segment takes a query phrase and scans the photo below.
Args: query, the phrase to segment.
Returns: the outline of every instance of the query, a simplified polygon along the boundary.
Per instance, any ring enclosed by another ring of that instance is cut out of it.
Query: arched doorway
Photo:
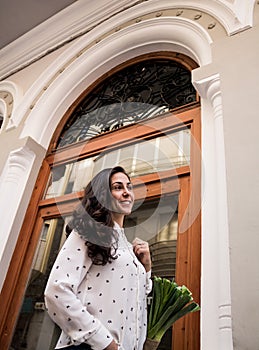
[[[140,57],[117,68],[91,86],[73,105],[58,127],[52,141],[37,182],[37,186],[25,219],[21,234],[29,231],[31,236],[28,246],[29,250],[24,252],[21,278],[25,278],[28,282],[21,309],[18,300],[13,306],[16,316],[20,308],[20,314],[13,338],[13,346],[20,346],[37,349],[37,344],[44,341],[45,347],[51,349],[55,340],[57,329],[49,320],[44,309],[43,291],[48,274],[57,253],[65,238],[64,227],[71,213],[82,193],[82,189],[95,172],[114,163],[123,165],[131,175],[135,186],[138,208],[129,218],[127,224],[129,237],[139,236],[149,241],[153,256],[153,270],[155,274],[176,279],[179,284],[184,283],[192,290],[196,300],[199,301],[200,267],[200,221],[199,214],[194,217],[191,212],[199,212],[200,201],[199,154],[200,134],[200,121],[199,100],[191,84],[190,70],[196,66],[183,55],[171,55],[159,54]],[[171,342],[174,349],[186,349],[189,342],[193,343],[192,349],[199,349],[199,320],[197,315],[192,315],[177,324],[174,328],[174,338],[166,341],[165,350],[171,348]],[[23,295],[26,283],[16,285],[19,295]],[[7,316],[7,322],[14,327],[14,318]],[[178,228],[183,221],[188,221],[183,231]],[[163,83],[163,88],[158,85],[158,77]],[[131,77],[131,82],[125,81],[125,76]],[[166,269],[164,259],[169,263]],[[99,105],[102,96],[104,103]],[[126,87],[130,93],[125,95]]]

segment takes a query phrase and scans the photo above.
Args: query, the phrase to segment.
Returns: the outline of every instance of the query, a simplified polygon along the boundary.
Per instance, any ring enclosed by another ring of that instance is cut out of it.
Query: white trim
[[[42,23],[5,47],[0,52],[1,57],[0,70],[0,78],[11,74],[17,70],[41,57],[50,51],[71,40],[87,32],[111,16],[127,7],[128,0],[110,0],[109,2],[105,0],[91,1],[79,0],[74,3]],[[133,5],[138,0],[134,0],[130,2]]]
[[[0,272],[0,290],[1,290],[9,265],[15,245],[17,237],[17,232],[19,232],[22,222],[23,217],[18,217],[19,206],[21,205],[27,183],[30,179],[30,175],[36,156],[28,147],[24,146],[10,153],[4,169],[0,178],[0,212],[5,214],[3,220],[1,220],[0,235],[0,239],[1,243],[0,248],[0,263],[1,267]],[[12,230],[17,220],[19,222],[17,227]]]
[[[12,102],[11,107],[9,106],[8,108],[7,103],[4,99],[0,97],[0,111],[3,113],[4,119],[1,131],[10,129],[17,126],[15,123],[14,118],[16,111],[16,109],[22,99],[23,95],[23,93],[22,88],[15,83],[7,80],[0,82],[0,92],[6,92],[12,95]],[[10,114],[9,116],[8,109],[10,110]]]
[[[5,127],[8,114],[7,110],[7,106],[6,101],[2,98],[0,96],[0,113],[3,118],[2,125],[0,129],[0,134],[4,129]]]
[[[50,51],[69,41],[85,33],[90,31],[95,27],[105,21],[106,28],[115,28],[126,22],[154,11],[159,11],[163,9],[173,9],[180,8],[196,9],[207,13],[216,18],[226,29],[229,36],[251,27],[253,18],[253,10],[254,0],[236,1],[233,5],[229,1],[217,0],[185,0],[185,2],[177,0],[151,0],[140,3],[136,0],[126,1],[128,0],[101,0],[92,2],[83,0],[79,0],[68,7],[5,47],[0,52],[1,57],[0,68],[0,77],[2,79],[41,57]]]
[[[141,54],[164,50],[179,52],[186,54],[196,60],[199,64],[204,65],[211,62],[211,39],[206,31],[198,24],[184,18],[172,17],[160,17],[141,22],[125,28],[109,36],[96,45],[91,47],[80,55],[71,64],[71,51],[73,55],[80,53],[82,49],[89,40],[88,37],[82,39],[63,53],[61,57],[48,68],[29,90],[26,94],[23,103],[16,115],[16,122],[17,124],[22,120],[23,116],[29,109],[34,100],[39,96],[37,102],[27,118],[23,130],[21,134],[21,138],[29,136],[33,137],[36,142],[47,148],[51,137],[49,130],[55,129],[60,117],[80,94],[83,90],[103,74],[122,62]],[[63,72],[62,65],[66,66],[67,62],[70,62]],[[53,76],[56,76],[55,81],[49,83]],[[44,86],[49,86],[45,91]],[[56,72],[62,72],[57,76]]]
[[[226,173],[222,102],[220,86],[220,78],[218,73],[205,78],[194,80],[193,83],[197,89],[202,98],[210,104],[202,112],[202,147],[203,163],[205,166],[202,170],[202,188],[204,189],[202,211],[202,284],[201,288],[202,300],[201,316],[202,332],[202,349],[226,349],[233,350],[231,307],[230,272],[229,239]],[[215,326],[213,335],[211,327],[212,322]],[[209,333],[211,339],[207,338]],[[211,313],[207,311],[211,308]]]
[[[240,23],[243,23],[243,28],[236,28],[236,31],[232,33],[234,33],[239,32],[247,28],[252,27],[253,23],[254,9],[255,3],[256,5],[256,0],[251,0],[247,1],[241,0],[235,0],[233,6],[233,12],[237,15],[235,16],[239,19]]]

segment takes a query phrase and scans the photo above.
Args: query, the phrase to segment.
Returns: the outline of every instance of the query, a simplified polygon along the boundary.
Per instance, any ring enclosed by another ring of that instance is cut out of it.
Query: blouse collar
[[[120,231],[124,232],[124,228],[121,227],[118,223],[114,221],[114,227],[113,225],[114,230],[119,231]]]

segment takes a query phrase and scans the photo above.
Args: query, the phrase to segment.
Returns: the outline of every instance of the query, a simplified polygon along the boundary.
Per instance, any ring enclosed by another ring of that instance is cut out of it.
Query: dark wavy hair
[[[117,250],[117,238],[113,230],[114,224],[111,213],[111,202],[112,198],[111,191],[111,177],[118,172],[122,172],[130,179],[123,167],[117,166],[113,168],[108,168],[101,171],[89,182],[84,191],[84,195],[80,203],[75,210],[71,220],[65,228],[68,236],[74,228],[80,235],[85,240],[88,247],[88,255],[96,265],[103,265],[117,258],[116,252]]]

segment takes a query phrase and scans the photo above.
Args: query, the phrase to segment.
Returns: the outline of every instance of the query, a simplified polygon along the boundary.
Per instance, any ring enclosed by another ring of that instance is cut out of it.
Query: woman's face
[[[119,172],[112,175],[111,180],[111,193],[113,198],[112,211],[118,214],[129,215],[131,212],[134,202],[134,195],[132,185],[130,181],[126,175],[123,173]]]

